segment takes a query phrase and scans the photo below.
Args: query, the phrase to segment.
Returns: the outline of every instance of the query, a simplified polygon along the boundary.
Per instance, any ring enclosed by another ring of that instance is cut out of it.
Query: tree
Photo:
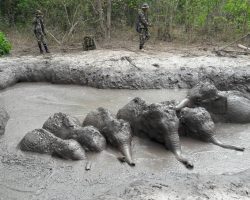
[[[112,4],[111,0],[107,0],[107,37],[110,41],[111,37],[111,16],[112,8]]]
[[[106,38],[107,32],[106,34],[106,29],[104,23],[105,22],[103,8],[102,4],[102,0],[96,0],[97,8],[99,16],[99,20],[100,24],[101,35]]]
[[[127,30],[134,26],[137,15],[138,9],[145,0],[52,0],[41,0],[37,1],[31,0],[0,0],[0,18],[1,27],[8,25],[12,28],[26,27],[30,31],[31,21],[34,16],[34,11],[37,9],[43,10],[45,16],[47,28],[59,39],[65,41],[70,41],[77,34],[90,34],[102,38],[111,39],[111,28],[114,32],[118,29]],[[152,37],[156,36],[162,40],[168,40],[177,36],[184,38],[207,37],[234,37],[249,31],[250,19],[250,0],[146,0],[150,6],[150,11],[149,15],[154,26],[151,29]]]

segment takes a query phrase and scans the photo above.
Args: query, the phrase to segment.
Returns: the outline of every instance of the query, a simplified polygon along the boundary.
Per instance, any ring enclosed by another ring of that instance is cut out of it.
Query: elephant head
[[[89,126],[89,125],[93,126],[99,130],[101,134],[105,137],[108,143],[115,147],[119,149],[123,156],[124,157],[118,159],[121,161],[125,161],[126,162],[131,166],[135,166],[135,164],[133,160],[132,159],[131,150],[132,132],[130,126],[130,124],[121,119],[117,119],[110,111],[104,108],[101,107],[89,113],[88,113],[83,123],[83,126]]]
[[[107,140],[112,144],[117,147],[123,156],[118,158],[120,161],[128,163],[131,166],[135,166],[135,162],[133,160],[132,155],[132,151],[131,147],[132,143],[132,133],[131,128],[129,123],[121,119],[117,120],[118,119],[113,119],[110,124],[109,122],[106,127],[103,130],[103,134],[110,139]],[[112,137],[111,135],[112,133]]]
[[[215,133],[215,125],[208,111],[205,109],[201,107],[193,108],[186,108],[188,107],[181,109],[180,116],[180,120],[182,125],[184,126],[185,134],[186,135],[199,140],[212,143],[216,145],[224,148],[231,149],[239,151],[244,151],[244,148],[234,146],[225,144],[221,142],[216,138]]]
[[[122,119],[130,124],[133,134],[137,135],[138,137],[138,131],[135,129],[139,128],[137,126],[139,117],[142,112],[146,110],[148,105],[147,105],[146,101],[139,97],[133,98],[130,102],[120,109],[119,109],[117,113],[117,117],[118,119]]]
[[[53,154],[57,155],[65,159],[78,160],[82,160],[86,158],[84,149],[82,147],[77,141],[71,139],[69,140],[64,140],[60,141],[58,147],[54,149],[54,153]]]
[[[190,162],[182,155],[180,143],[178,132],[179,126],[179,120],[173,107],[167,105],[161,104],[150,104],[152,105],[148,106],[147,110],[142,113],[140,117],[140,122],[139,126],[140,126],[138,130],[142,131],[152,139],[159,142],[164,144],[166,148],[172,152],[178,160],[186,166],[186,168],[191,169],[193,168],[193,164]]]
[[[64,140],[55,136],[55,135],[44,129],[35,129],[35,130],[28,132],[24,137],[19,144],[19,148],[23,151],[38,152],[36,153],[55,155],[62,158],[66,159],[77,160],[82,160],[86,158],[84,149],[81,146],[77,141],[73,140]]]
[[[95,128],[91,126],[82,127],[78,119],[67,114],[63,113],[59,112],[61,113],[56,113],[52,116],[49,117],[43,125],[44,129],[49,131],[55,135],[56,136],[62,139],[73,139],[79,142],[86,151],[92,151],[99,152],[105,149],[106,147],[106,140],[102,134]]]
[[[214,113],[215,114],[222,114],[226,113],[227,109],[227,98],[224,96],[220,95],[219,91],[218,90],[212,83],[208,82],[203,82],[205,83],[200,83],[198,84],[193,88],[189,91],[187,96],[181,103],[176,106],[176,110],[180,110],[186,106],[191,107],[199,106],[204,107],[210,112]]]

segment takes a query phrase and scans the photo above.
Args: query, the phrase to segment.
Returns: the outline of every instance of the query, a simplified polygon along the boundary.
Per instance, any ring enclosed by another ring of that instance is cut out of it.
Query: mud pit
[[[0,199],[83,199],[90,200],[95,199],[118,200],[122,199],[143,200],[188,199],[250,199],[250,151],[249,136],[250,125],[221,124],[217,125],[218,138],[226,142],[246,147],[246,151],[242,153],[220,148],[216,146],[185,138],[181,139],[183,151],[195,164],[194,170],[189,171],[176,161],[173,155],[162,146],[151,141],[134,138],[133,143],[133,155],[137,167],[132,168],[125,164],[119,163],[116,158],[117,152],[110,148],[99,154],[88,154],[89,159],[93,161],[92,170],[86,173],[85,168],[86,161],[75,162],[62,160],[45,155],[24,153],[17,149],[18,142],[22,139],[26,132],[36,128],[40,128],[46,119],[55,112],[65,112],[77,117],[82,120],[89,111],[101,106],[105,107],[115,112],[135,96],[139,96],[150,102],[156,102],[173,99],[180,100],[185,96],[187,90],[141,90],[137,91],[129,90],[101,90],[84,87],[64,85],[36,84],[20,84],[0,92],[0,104],[4,106],[11,116],[6,129],[5,135],[0,138]]]

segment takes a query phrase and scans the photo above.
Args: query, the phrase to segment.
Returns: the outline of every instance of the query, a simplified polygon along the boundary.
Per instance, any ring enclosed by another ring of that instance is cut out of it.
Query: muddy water
[[[0,92],[0,104],[5,106],[11,117],[7,126],[5,135],[0,138],[0,199],[86,199],[92,199],[113,188],[118,184],[135,180],[143,176],[159,175],[159,179],[166,178],[168,173],[175,172],[184,174],[188,173],[213,174],[236,173],[248,169],[250,164],[250,155],[249,151],[250,147],[250,124],[243,125],[225,124],[217,124],[218,138],[225,142],[246,147],[246,151],[242,153],[224,149],[219,147],[185,138],[181,139],[183,150],[189,159],[193,161],[195,168],[193,171],[188,171],[179,163],[176,160],[171,153],[165,150],[164,147],[151,141],[134,138],[133,143],[133,153],[136,164],[135,169],[120,163],[116,160],[117,152],[110,148],[99,154],[88,154],[89,159],[93,161],[92,169],[89,173],[84,171],[85,161],[74,162],[61,160],[45,155],[20,152],[17,147],[18,143],[27,132],[36,128],[40,128],[44,122],[48,117],[56,112],[65,112],[77,117],[82,121],[88,112],[100,106],[110,109],[114,114],[121,107],[133,98],[137,96],[144,98],[147,102],[157,102],[174,99],[181,100],[186,94],[186,90],[147,90],[143,91],[119,90],[101,90],[77,86],[41,84],[19,84],[14,87]]]

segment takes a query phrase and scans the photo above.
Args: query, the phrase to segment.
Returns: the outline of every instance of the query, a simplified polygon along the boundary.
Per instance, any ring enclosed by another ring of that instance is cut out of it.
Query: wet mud
[[[118,152],[110,147],[100,153],[87,153],[88,160],[92,161],[91,171],[85,171],[86,161],[66,161],[46,155],[22,152],[17,147],[19,142],[28,131],[41,127],[48,117],[57,112],[64,112],[76,117],[82,122],[88,112],[101,106],[110,110],[114,113],[136,96],[142,97],[150,103],[173,99],[180,100],[186,96],[186,90],[124,90],[96,89],[87,87],[67,85],[35,84],[23,83],[0,92],[0,104],[5,107],[10,116],[6,129],[5,135],[0,137],[0,199],[63,199],[82,199],[91,200],[95,199],[114,200],[128,199],[137,200],[194,199],[250,199],[250,151],[249,136],[250,124],[216,124],[217,137],[223,141],[245,147],[245,152],[239,152],[228,150],[209,144],[186,138],[181,138],[182,149],[185,155],[193,161],[195,168],[191,171],[186,170],[174,157],[171,152],[165,150],[163,146],[148,140],[135,137],[132,142],[133,154],[136,167],[132,168],[125,164],[121,164],[117,159]]]
[[[99,50],[92,52],[86,52],[74,54],[57,54],[42,56],[37,56],[9,57],[1,59],[0,64],[0,88],[6,88],[18,82],[47,82],[61,84],[73,84],[89,86],[97,88],[134,89],[178,88],[190,88],[200,81],[207,79],[211,80],[220,90],[235,89],[239,89],[243,91],[249,91],[250,72],[248,69],[250,65],[248,56],[239,56],[238,58],[220,57],[211,54],[203,55],[181,54],[161,52],[151,52],[145,53],[120,50],[115,51],[109,50]]]

